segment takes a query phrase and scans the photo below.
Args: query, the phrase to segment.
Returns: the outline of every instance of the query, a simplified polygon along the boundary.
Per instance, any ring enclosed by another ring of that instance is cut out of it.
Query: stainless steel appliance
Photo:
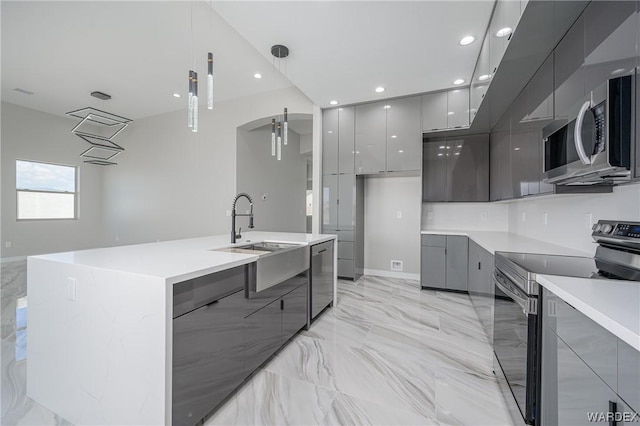
[[[593,227],[592,237],[598,245],[595,258],[537,254],[497,252],[495,256],[494,282],[495,288],[494,333],[494,351],[496,360],[506,379],[526,423],[535,424],[539,414],[540,352],[540,311],[542,306],[539,286],[535,279],[537,275],[557,275],[584,278],[616,279],[640,281],[640,222],[625,222],[601,220]]]
[[[333,268],[334,254],[334,241],[333,240],[318,244],[311,247],[311,284],[310,288],[311,296],[310,321],[316,318],[333,300],[333,290],[334,272]]]
[[[576,117],[570,118],[568,122],[553,122],[543,129],[544,182],[566,185],[608,184],[630,180],[631,146],[633,139],[633,111],[634,85],[633,76],[629,75],[611,79],[590,93],[590,99],[584,102]]]

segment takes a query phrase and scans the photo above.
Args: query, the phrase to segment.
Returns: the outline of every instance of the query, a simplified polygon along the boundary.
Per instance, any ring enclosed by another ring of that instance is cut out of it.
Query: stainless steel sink
[[[254,254],[259,256],[258,260],[255,262],[255,266],[251,268],[248,287],[251,292],[259,292],[285,281],[309,269],[309,246],[291,243],[279,243],[266,241],[264,242],[224,248],[213,250],[227,252],[249,254]]]

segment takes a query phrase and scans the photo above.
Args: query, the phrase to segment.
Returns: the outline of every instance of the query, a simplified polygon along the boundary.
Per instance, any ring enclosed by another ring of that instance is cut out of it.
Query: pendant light
[[[193,104],[192,111],[193,111],[192,116],[192,132],[198,132],[198,114],[199,110],[198,101],[198,73],[194,71],[193,74],[194,75],[193,80],[193,85],[192,106]]]
[[[277,161],[281,161],[282,141],[281,128],[281,124],[279,121],[277,124]]]
[[[285,106],[282,121],[276,121],[276,117],[272,118],[272,156],[275,155],[278,161],[281,161],[282,155],[282,144],[288,145],[288,110]],[[276,62],[276,58],[278,61],[278,70],[281,71],[280,65],[282,60],[289,56],[289,49],[283,45],[273,45],[271,48],[271,53],[274,58],[273,66],[275,70]],[[276,126],[277,128],[277,135],[276,132]]]
[[[283,142],[285,146],[288,144],[288,112],[286,106],[284,109],[284,133]]]
[[[188,81],[188,127],[193,127],[193,87],[194,89],[193,80],[193,76],[194,72],[191,70],[189,70]]]
[[[276,123],[275,118],[272,118],[272,125],[271,144],[271,155],[274,156],[276,155]]]
[[[208,56],[208,73],[207,80],[208,84],[207,89],[207,108],[212,111],[213,107],[213,53],[209,51]]]

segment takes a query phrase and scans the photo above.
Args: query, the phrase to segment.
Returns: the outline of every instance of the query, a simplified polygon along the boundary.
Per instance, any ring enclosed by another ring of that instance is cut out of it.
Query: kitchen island
[[[28,257],[29,330],[28,341],[27,392],[28,396],[72,422],[78,424],[172,424],[174,290],[175,284],[252,264],[258,260],[258,254],[215,251],[230,246],[228,235],[216,236]],[[266,241],[277,243],[291,243],[309,246],[336,239],[334,235],[255,232],[248,232],[235,246]],[[336,282],[334,273],[334,304]]]

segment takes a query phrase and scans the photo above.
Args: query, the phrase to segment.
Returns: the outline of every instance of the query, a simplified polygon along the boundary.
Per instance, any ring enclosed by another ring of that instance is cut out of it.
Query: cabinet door
[[[467,279],[468,261],[468,237],[464,236],[447,236],[446,265],[446,289],[467,291],[468,289]]]
[[[461,89],[455,89],[447,92],[447,128],[454,128],[469,127],[469,88],[463,88]]]
[[[386,107],[387,103],[373,103],[371,104],[359,105],[355,107],[356,127],[355,140],[356,154],[355,165],[357,174],[378,173],[385,171],[386,141]]]
[[[355,231],[355,175],[351,174],[338,175],[338,230],[343,231]]]
[[[506,48],[506,40],[509,36],[509,33],[505,36],[499,36],[500,32],[505,30],[506,26],[506,7],[507,0],[497,0],[490,24],[489,32],[490,36],[490,66],[491,74],[495,75]]]
[[[355,107],[338,108],[339,118],[338,130],[339,138],[338,173],[354,173],[355,151]]]
[[[245,371],[252,372],[257,368],[279,349],[282,343],[282,312],[280,298],[248,316],[244,319],[245,347]]]
[[[510,145],[511,151],[511,163],[512,171],[511,178],[512,192],[515,199],[529,194],[529,183],[537,179],[537,175],[531,176],[532,164],[536,162],[534,147],[530,146],[528,137],[527,108],[527,91],[522,91],[509,108],[511,119]]]
[[[338,175],[323,175],[323,183],[322,181],[323,189],[322,196],[323,208],[322,212],[323,228],[323,233],[333,233],[340,228],[338,228]]]
[[[497,130],[491,133],[490,138],[490,197],[491,201],[503,200],[512,198],[511,175],[510,134],[508,123],[504,129],[499,122],[497,126]]]
[[[172,417],[174,425],[192,425],[202,418],[215,407],[243,381],[246,376],[246,371],[243,367],[243,313],[244,293],[241,291],[178,317],[173,320],[173,330]]]
[[[488,201],[489,193],[489,139],[487,135],[471,135],[448,139],[445,150],[446,168],[446,201],[470,201]]]
[[[422,135],[421,126],[421,97],[409,97],[388,102],[390,107],[387,111],[386,171],[407,171],[420,170],[421,164]]]
[[[439,92],[423,95],[422,98],[422,128],[424,132],[428,132],[436,130],[441,130],[447,128],[447,92]]]
[[[480,252],[481,248],[473,241],[469,239],[468,258],[468,266],[467,270],[468,282],[468,290],[474,309],[477,304],[476,296],[479,292],[481,277]]]
[[[617,392],[630,406],[635,411],[640,412],[640,352],[638,351],[622,340],[618,339],[617,352],[618,359],[617,362],[618,386]]]
[[[339,113],[338,109],[329,109],[323,111],[323,117],[322,162],[323,174],[333,174],[338,173],[338,169],[339,147],[338,143],[339,139]]]
[[[616,401],[618,396],[559,338],[548,328],[544,326],[543,333],[542,362],[542,418],[544,425],[570,425],[589,424],[588,413],[609,412],[609,401]]]
[[[282,342],[284,343],[296,334],[301,329],[306,325],[308,315],[307,311],[308,291],[308,285],[305,284],[286,295],[282,297]]]
[[[484,98],[493,75],[490,69],[490,48],[489,46],[490,34],[487,34],[483,42],[478,59],[476,70],[475,70],[471,84],[470,93],[470,118],[472,123]]]
[[[423,202],[438,202],[447,201],[447,163],[445,154],[447,143],[446,139],[437,139],[435,140],[429,140],[423,143],[422,187]]]
[[[553,54],[551,54],[536,72],[526,87],[527,95],[527,112],[526,117],[529,122],[548,120],[553,120],[553,98],[554,84]],[[540,128],[547,124],[543,123]]]
[[[446,247],[441,247],[421,246],[421,287],[442,288],[446,288]]]
[[[635,66],[637,51],[636,41],[639,28],[636,19],[636,6],[634,2],[628,1],[612,1],[604,2],[596,1],[589,4],[584,12],[585,26],[585,69],[586,89],[587,93],[604,83],[607,79],[617,76],[632,74]]]
[[[554,101],[554,111],[557,119],[574,119],[582,103],[585,99],[584,39],[585,32],[584,19],[584,15],[581,15],[569,30],[565,36],[556,47],[554,51],[554,86],[555,90]]]

